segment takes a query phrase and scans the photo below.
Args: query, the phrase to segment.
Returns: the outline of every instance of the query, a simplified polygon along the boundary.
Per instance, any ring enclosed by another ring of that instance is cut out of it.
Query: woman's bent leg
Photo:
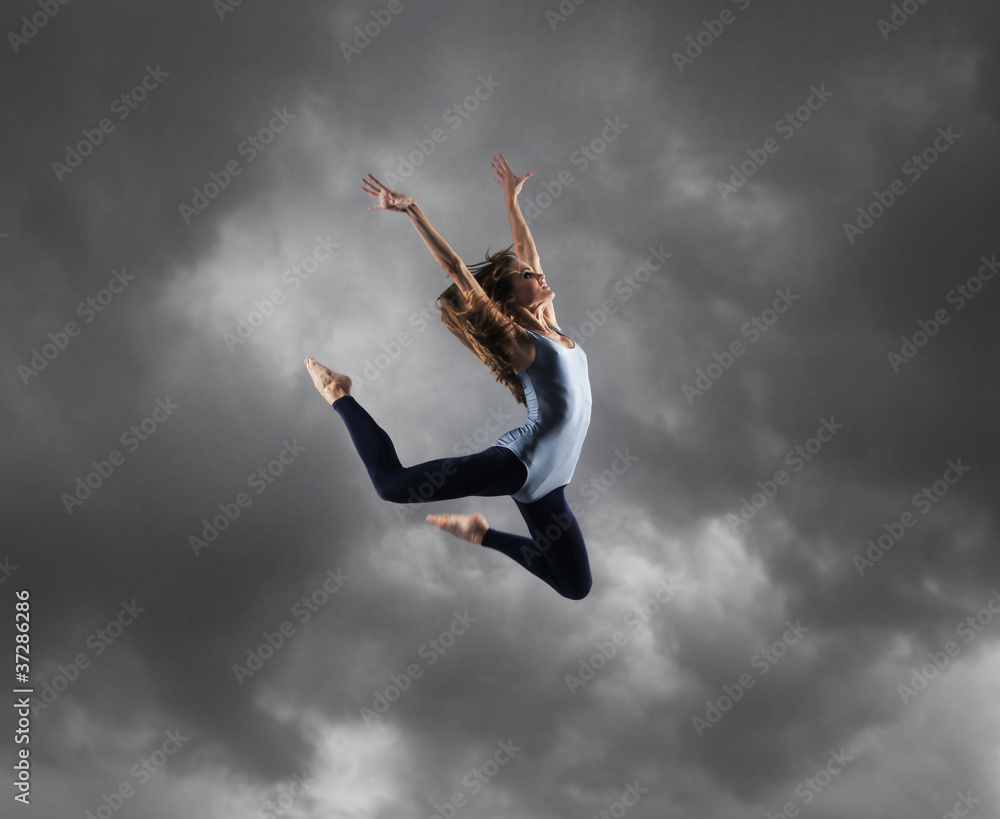
[[[530,538],[489,529],[483,537],[482,545],[502,552],[548,584],[563,596],[572,599],[582,599],[588,595],[592,586],[592,578],[585,543],[579,526],[564,497],[564,487],[560,487],[532,503],[515,502],[531,533]]]
[[[471,496],[501,496],[516,493],[523,485],[527,477],[527,469],[512,451],[502,447],[493,447],[473,455],[433,460],[409,467],[402,467],[390,438],[352,396],[346,395],[331,404],[344,421],[357,451],[380,498],[394,503],[418,503],[448,500]]]

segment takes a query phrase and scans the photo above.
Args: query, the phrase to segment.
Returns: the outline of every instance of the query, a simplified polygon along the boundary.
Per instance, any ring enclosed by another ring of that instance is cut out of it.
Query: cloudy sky
[[[30,592],[30,744],[18,744],[12,707],[3,721],[4,801],[12,800],[15,751],[30,748],[30,814],[46,816],[373,818],[630,817],[941,817],[956,809],[997,815],[1000,747],[996,430],[998,104],[998,10],[985,3],[772,2],[410,2],[13,2],[3,8],[0,234],[3,318],[3,643],[12,657],[16,596]],[[563,328],[587,350],[595,401],[590,433],[568,494],[586,534],[596,583],[585,601],[567,601],[502,555],[467,545],[422,522],[427,511],[482,512],[502,530],[524,525],[510,499],[470,499],[411,510],[378,500],[340,420],[315,392],[301,362],[309,354],[356,379],[355,396],[392,435],[404,464],[487,445],[524,418],[507,391],[448,334],[431,307],[448,282],[402,215],[370,210],[359,180],[369,171],[412,197],[467,263],[511,242],[489,155],[501,150],[527,181],[522,195]]]

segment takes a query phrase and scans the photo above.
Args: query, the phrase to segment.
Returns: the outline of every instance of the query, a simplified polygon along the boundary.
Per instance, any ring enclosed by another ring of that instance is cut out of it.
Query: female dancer
[[[514,244],[469,269],[430,224],[414,199],[386,188],[371,173],[362,182],[364,191],[380,201],[370,208],[405,213],[433,256],[454,282],[437,300],[443,322],[512,392],[529,413],[525,425],[502,436],[493,446],[470,456],[429,461],[410,467],[401,466],[390,438],[349,393],[351,380],[308,357],[304,361],[317,389],[341,416],[380,498],[398,503],[446,500],[470,496],[512,496],[532,536],[528,538],[491,529],[483,515],[427,515],[426,520],[457,537],[506,554],[565,597],[576,600],[586,597],[592,585],[588,556],[580,528],[565,499],[564,490],[574,472],[590,420],[591,398],[586,357],[582,349],[559,331],[552,305],[553,292],[546,283],[535,246],[517,203],[517,195],[531,172],[517,178],[502,153],[491,158],[496,181],[503,187]]]

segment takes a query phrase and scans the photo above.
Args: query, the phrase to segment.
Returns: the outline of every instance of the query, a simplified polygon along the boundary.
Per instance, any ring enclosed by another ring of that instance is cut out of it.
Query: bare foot
[[[305,364],[316,388],[328,403],[333,404],[337,399],[350,394],[351,379],[344,375],[336,373],[326,367],[310,356],[305,359]]]
[[[439,528],[461,539],[480,545],[489,526],[485,518],[480,513],[471,515],[427,515],[425,520],[434,524]]]

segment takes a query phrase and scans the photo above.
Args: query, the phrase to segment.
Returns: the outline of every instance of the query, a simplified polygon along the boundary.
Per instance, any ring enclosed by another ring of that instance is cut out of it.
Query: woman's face
[[[518,305],[530,310],[553,298],[553,291],[546,285],[544,274],[535,272],[531,265],[518,260],[517,264],[512,266],[512,294],[507,298],[508,303]]]

